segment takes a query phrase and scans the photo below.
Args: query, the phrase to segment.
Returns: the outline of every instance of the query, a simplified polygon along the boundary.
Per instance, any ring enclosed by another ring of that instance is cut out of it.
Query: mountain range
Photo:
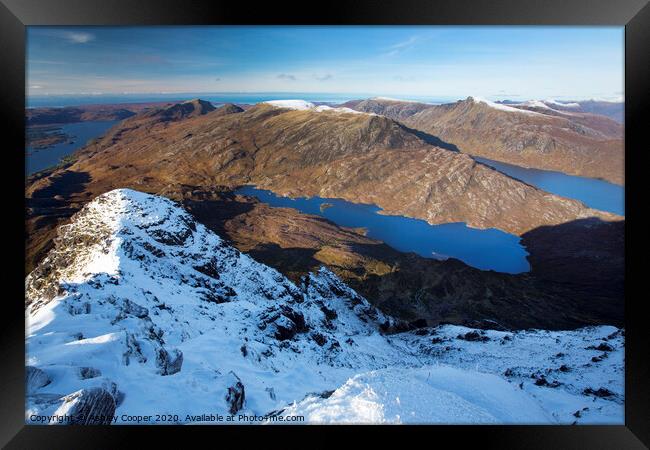
[[[608,117],[591,113],[587,102],[584,108],[577,103],[562,104],[557,102],[530,101],[521,103],[496,103],[481,98],[469,97],[464,100],[449,104],[437,105],[382,99],[349,102],[344,105],[357,110],[382,114],[399,121],[412,128],[425,132],[453,145],[461,152],[525,167],[558,171],[574,175],[602,179],[618,184],[624,184],[623,124]]]
[[[410,322],[475,324],[488,317],[509,328],[540,327],[554,329],[601,323],[622,325],[623,235],[624,222],[617,216],[587,208],[581,203],[546,193],[474,161],[470,156],[429,143],[429,136],[376,113],[357,113],[348,109],[298,102],[259,104],[245,110],[232,104],[215,109],[205,101],[193,101],[147,109],[119,123],[105,135],[77,153],[75,163],[31,176],[27,186],[27,269],[28,274],[52,247],[57,228],[91,199],[113,189],[127,187],[178,199],[204,223],[231,240],[235,245],[295,280],[324,264],[383,311]],[[304,214],[265,207],[258,202],[229,194],[236,186],[249,183],[292,196],[338,197],[382,206],[384,213],[418,217],[433,223],[463,221],[474,227],[496,227],[522,235],[532,263],[532,273],[514,276],[475,269],[455,260],[439,261],[399,252],[380,242]]]

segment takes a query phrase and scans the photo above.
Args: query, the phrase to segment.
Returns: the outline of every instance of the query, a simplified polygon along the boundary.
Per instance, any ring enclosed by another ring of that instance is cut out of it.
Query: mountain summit
[[[143,113],[144,117],[158,118],[164,121],[177,121],[182,119],[204,115],[217,109],[209,102],[197,98],[197,99],[190,100],[172,105],[167,107],[154,109]]]

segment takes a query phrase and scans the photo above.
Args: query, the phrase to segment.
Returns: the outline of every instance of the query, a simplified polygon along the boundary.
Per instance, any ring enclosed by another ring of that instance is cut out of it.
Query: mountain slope
[[[120,120],[133,116],[134,112],[118,105],[91,105],[93,106],[77,107],[49,108],[37,108],[25,109],[27,127],[28,126],[71,123],[83,121]]]
[[[244,111],[244,109],[238,106],[231,103],[228,103],[221,106],[213,113],[215,116],[220,115],[225,115],[239,113]]]
[[[211,113],[177,122],[137,121],[132,118],[115,128],[102,140],[78,153],[78,161],[65,170],[90,175],[84,189],[94,195],[122,186],[146,186],[155,191],[169,184],[201,186],[254,184],[286,195],[336,197],[356,202],[377,204],[388,213],[424,219],[432,224],[462,222],[477,228],[498,228],[518,235],[542,225],[551,225],[591,216],[612,220],[618,217],[587,208],[581,203],[546,193],[474,161],[471,157],[427,144],[409,129],[387,117],[330,110],[296,110],[265,105],[258,105],[242,113],[216,117]],[[62,170],[29,184],[28,195],[47,188]]]
[[[162,121],[176,121],[188,118],[195,117],[206,114],[215,110],[216,108],[209,102],[199,99],[195,99],[175,104],[169,106],[160,108],[156,108],[144,111],[140,115],[147,118],[155,118]]]
[[[255,261],[225,243],[170,200],[122,188],[95,198],[60,229],[53,251],[26,279],[28,392],[26,418],[29,422],[142,423],[144,416],[168,415],[171,423],[209,422],[205,413],[263,416],[288,417],[293,402],[311,401],[317,396],[334,401],[344,395],[335,387],[358,383],[357,374],[378,371],[385,398],[372,397],[374,411],[388,411],[388,415],[360,415],[354,406],[342,409],[344,422],[350,413],[361,422],[439,422],[450,418],[459,423],[523,422],[551,423],[572,421],[622,423],[622,336],[614,327],[600,327],[571,332],[481,332],[457,326],[385,336],[400,324],[379,312],[324,268],[295,285],[274,270]],[[572,370],[548,371],[555,348],[563,351]],[[396,417],[393,398],[405,395],[409,414]],[[411,386],[396,380],[413,378],[419,381],[418,402]],[[430,366],[441,360],[458,363],[456,370]],[[588,357],[607,352],[597,363],[584,364]],[[460,360],[448,351],[453,347],[464,349]],[[505,363],[512,366],[508,380],[502,377]],[[530,370],[538,378],[551,381],[531,383]],[[497,357],[507,347],[509,359]],[[579,420],[572,412],[587,410]],[[308,421],[321,421],[310,411]]]
[[[385,116],[395,120],[400,121],[432,106],[428,104],[400,100],[377,97],[363,100],[353,100],[342,104],[341,106],[368,113],[373,113]]]
[[[548,108],[517,107],[470,97],[465,100],[450,104],[431,107],[403,120],[406,125],[431,134],[457,146],[462,152],[527,167],[560,171],[575,175],[604,179],[613,183],[624,184],[624,150],[622,138],[622,126],[608,118],[571,112],[558,113]]]

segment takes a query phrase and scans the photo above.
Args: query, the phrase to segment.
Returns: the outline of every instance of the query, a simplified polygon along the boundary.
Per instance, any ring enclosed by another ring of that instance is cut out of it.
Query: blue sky
[[[622,27],[403,27],[193,27],[29,27],[27,34],[27,91],[30,96],[68,94],[255,92],[367,93],[376,95],[410,97],[465,97],[472,95],[495,99],[530,99],[535,98],[582,99],[586,98],[615,99],[623,96],[624,32]]]

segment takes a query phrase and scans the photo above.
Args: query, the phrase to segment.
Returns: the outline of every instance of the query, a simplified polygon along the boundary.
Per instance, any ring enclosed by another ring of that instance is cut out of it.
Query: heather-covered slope
[[[471,157],[427,144],[409,129],[386,117],[335,110],[297,110],[266,105],[259,105],[242,113],[217,116],[217,111],[178,122],[169,122],[136,115],[114,129],[102,140],[79,153],[77,162],[66,169],[71,172],[86,173],[91,177],[84,189],[94,195],[122,186],[163,186],[174,183],[198,186],[254,184],[282,194],[305,196],[339,197],[350,201],[376,204],[389,213],[424,219],[431,223],[463,222],[478,228],[495,227],[518,235],[542,225],[553,225],[581,218],[595,216],[610,220],[618,217],[589,209],[578,202],[546,193],[474,161]],[[47,188],[64,170],[60,170],[30,184],[27,196]]]
[[[599,327],[570,332],[483,332],[454,326],[385,336],[401,327],[399,322],[384,315],[324,268],[294,284],[272,269],[235,250],[169,200],[122,188],[102,195],[85,206],[68,225],[60,227],[53,251],[26,279],[28,392],[26,418],[66,415],[79,423],[135,423],[135,416],[170,414],[167,424],[207,422],[203,414],[304,415],[309,422],[331,421],[333,416],[291,410],[317,398],[344,401],[338,421],[374,422],[543,423],[597,422],[622,423],[622,336],[614,327]],[[362,394],[371,400],[364,409],[337,386],[358,386],[365,376],[375,379]],[[417,380],[417,384],[397,382],[399,378]],[[438,366],[440,359],[457,368]],[[395,398],[406,399],[396,410]],[[499,358],[505,347],[509,358]]]
[[[622,137],[623,130],[621,125],[605,117],[582,113],[557,111],[540,102],[530,105],[507,105],[470,97],[464,101],[428,108],[403,120],[406,125],[431,134],[458,147],[461,152],[527,167],[560,171],[569,174],[603,179],[619,184],[624,184],[624,149]]]
[[[428,104],[380,97],[360,100],[353,100],[342,104],[341,106],[368,113],[373,113],[385,116],[395,120],[400,121],[432,106]]]

